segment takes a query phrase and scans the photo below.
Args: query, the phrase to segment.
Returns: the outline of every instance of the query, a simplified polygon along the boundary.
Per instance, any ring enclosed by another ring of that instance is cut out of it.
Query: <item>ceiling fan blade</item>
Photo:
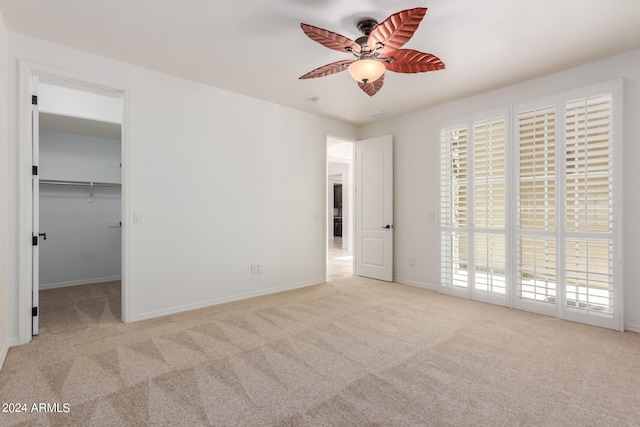
[[[378,42],[384,46],[379,52],[384,53],[398,49],[404,45],[412,36],[427,12],[427,8],[414,8],[401,11],[390,16],[384,21],[376,26],[371,32],[368,39],[367,45],[373,50]]]
[[[384,73],[383,75],[373,82],[361,83],[363,82],[358,82],[359,87],[366,93],[370,96],[374,95],[380,90],[383,85],[384,81]]]
[[[445,69],[445,64],[439,58],[431,54],[409,49],[401,49],[382,55],[382,59],[393,59],[388,62],[383,63],[388,70],[400,73],[418,73]]]
[[[343,71],[347,69],[347,65],[355,61],[353,60],[341,60],[322,66],[311,71],[298,78],[301,79],[306,79],[313,78],[322,77],[333,74]]]
[[[328,48],[342,52],[348,52],[352,50],[356,52],[360,52],[360,46],[352,40],[339,34],[307,24],[302,23],[301,27],[304,33],[310,38]]]

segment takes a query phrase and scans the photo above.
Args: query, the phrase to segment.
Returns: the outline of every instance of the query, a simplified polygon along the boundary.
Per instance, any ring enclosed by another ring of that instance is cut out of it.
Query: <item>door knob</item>
[[[388,224],[386,226],[380,227],[384,229],[389,229],[393,228],[393,226]]]

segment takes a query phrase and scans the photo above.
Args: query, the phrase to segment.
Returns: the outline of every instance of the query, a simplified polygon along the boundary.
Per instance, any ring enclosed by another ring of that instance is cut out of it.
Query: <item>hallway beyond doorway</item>
[[[329,282],[353,276],[353,255],[350,251],[343,249],[342,237],[336,237],[328,240],[327,274],[327,282]]]

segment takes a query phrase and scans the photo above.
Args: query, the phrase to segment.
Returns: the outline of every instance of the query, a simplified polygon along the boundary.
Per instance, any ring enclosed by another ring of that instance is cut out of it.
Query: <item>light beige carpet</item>
[[[525,425],[580,426],[640,426],[640,334],[620,333],[509,309],[440,295],[435,292],[360,278],[351,278],[289,292],[131,324],[113,322],[119,307],[112,288],[90,288],[71,305],[59,294],[58,308],[73,312],[73,322],[52,318],[48,331],[43,307],[43,333],[27,345],[11,349],[0,375],[0,402],[69,403],[69,413],[0,413],[0,425],[123,426],[165,425],[170,426],[506,426]],[[87,300],[98,301],[90,309]]]

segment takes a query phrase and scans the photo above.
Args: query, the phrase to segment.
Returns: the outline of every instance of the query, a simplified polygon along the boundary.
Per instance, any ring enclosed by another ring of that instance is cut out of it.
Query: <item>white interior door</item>
[[[356,208],[355,230],[356,238],[355,252],[356,266],[356,275],[387,281],[393,281],[393,141],[391,135],[379,137],[356,142],[356,184],[355,188]]]
[[[32,162],[33,167],[32,176],[32,278],[32,335],[38,335],[39,331],[39,229],[39,161],[39,116],[37,100],[38,88],[38,77],[34,76],[32,82]]]

